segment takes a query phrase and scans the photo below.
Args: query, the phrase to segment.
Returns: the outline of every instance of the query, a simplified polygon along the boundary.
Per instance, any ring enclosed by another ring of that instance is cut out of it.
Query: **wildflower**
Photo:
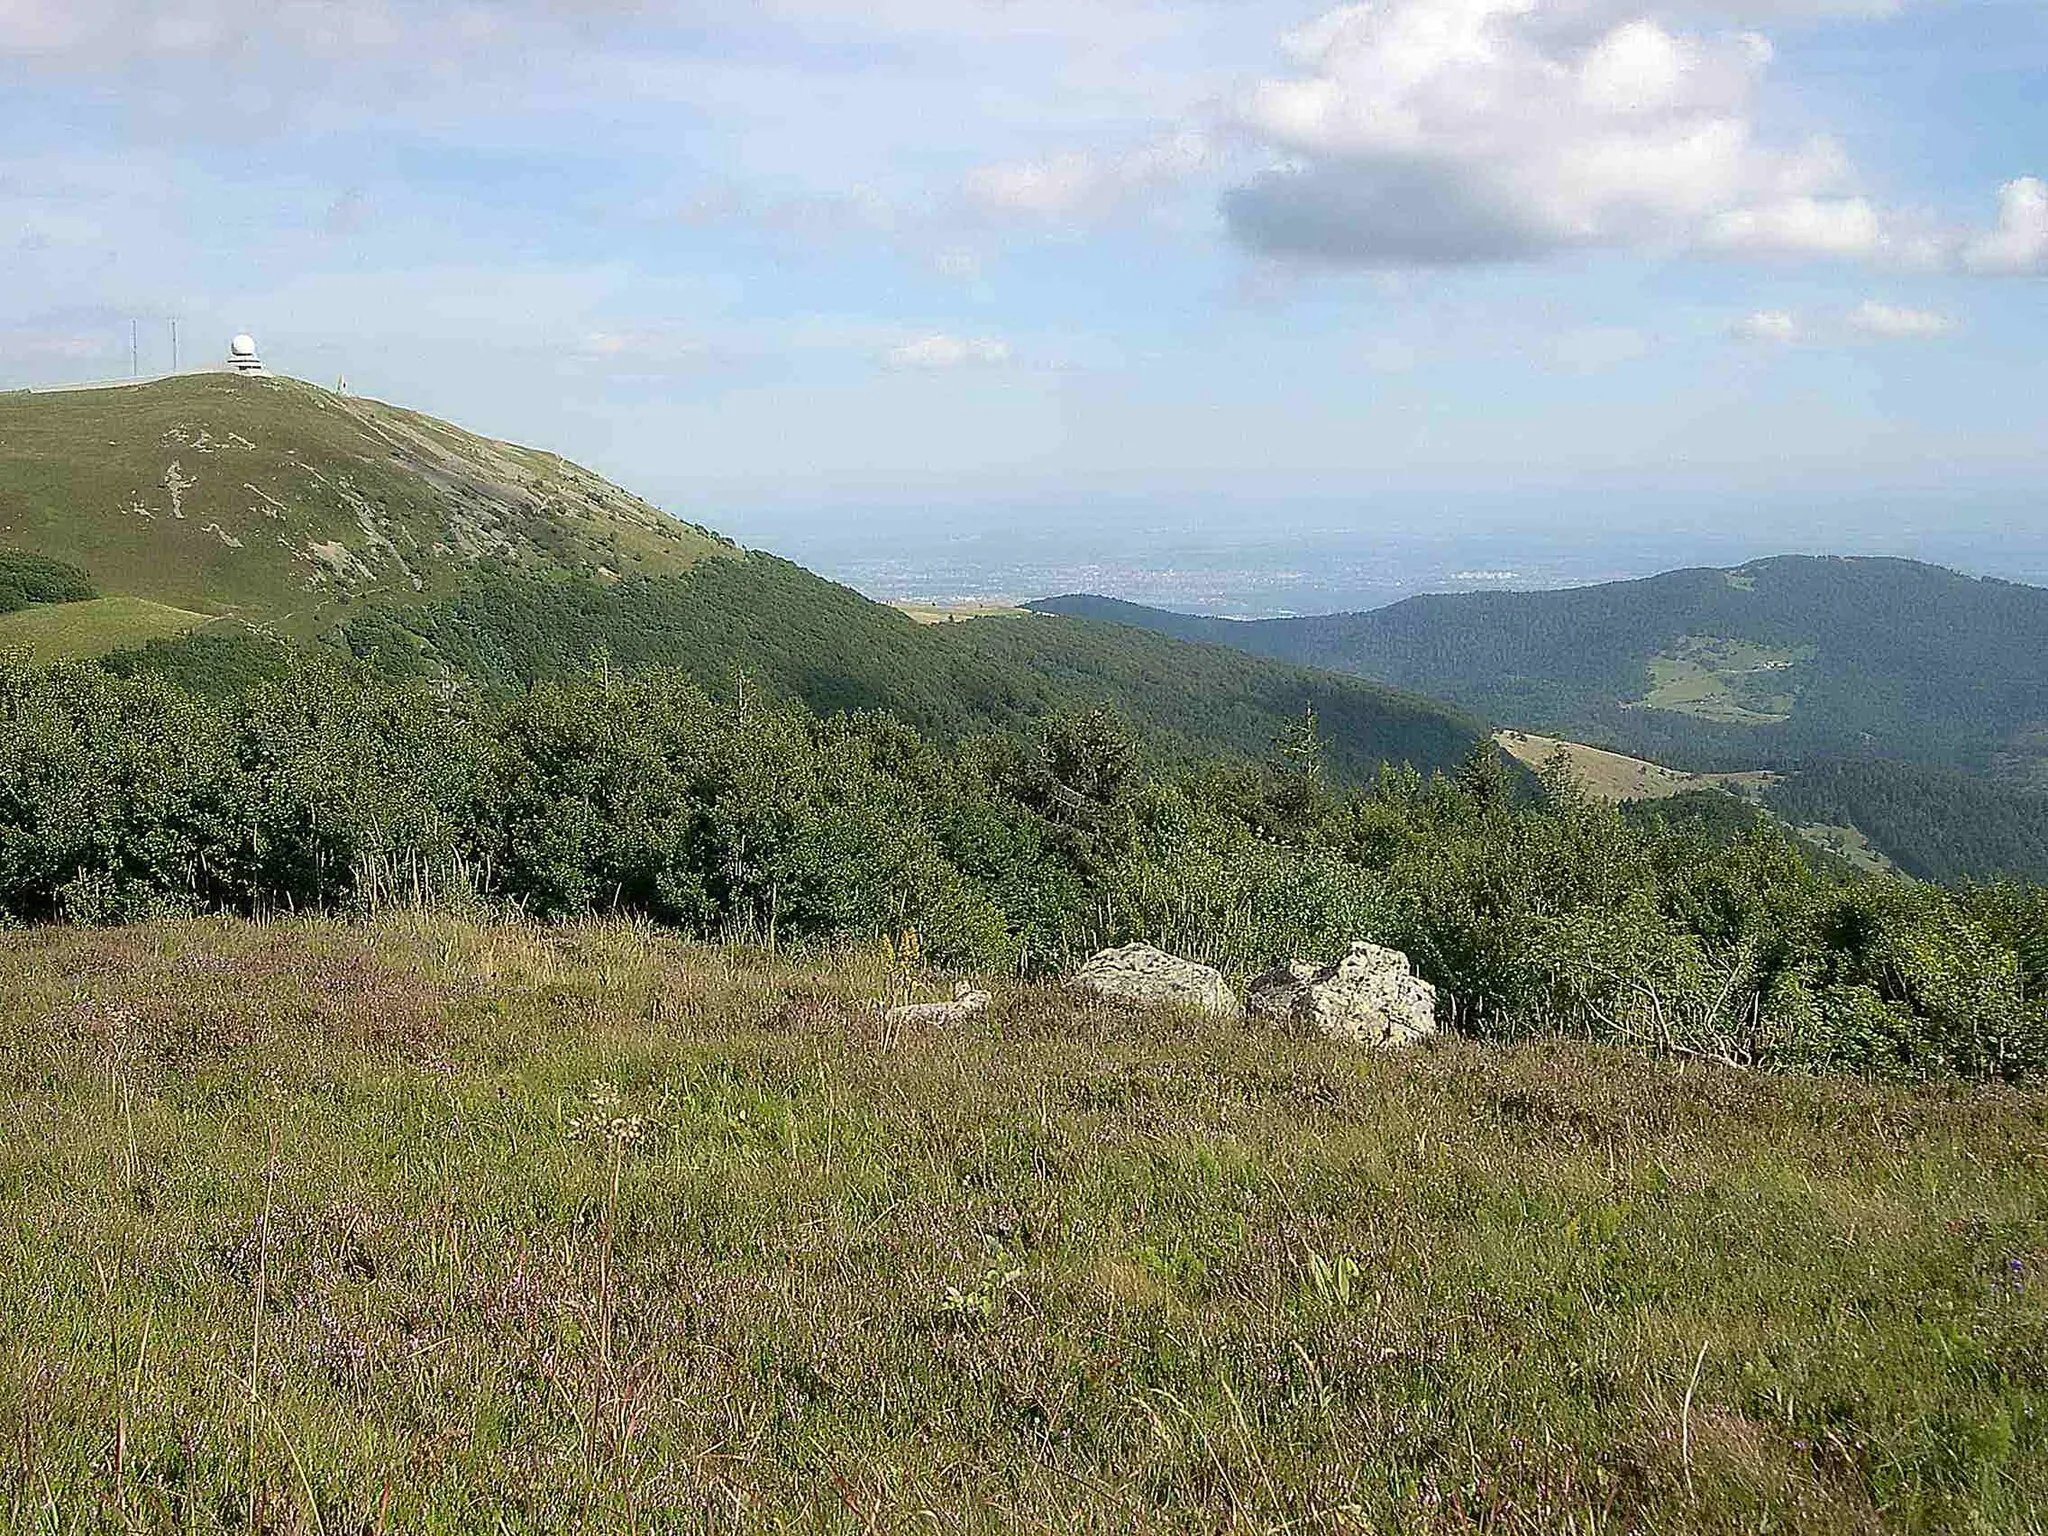
[[[613,1152],[621,1152],[641,1144],[649,1135],[649,1123],[643,1115],[623,1113],[623,1097],[616,1085],[599,1079],[585,1093],[586,1113],[569,1119],[566,1135],[570,1141],[587,1143]]]

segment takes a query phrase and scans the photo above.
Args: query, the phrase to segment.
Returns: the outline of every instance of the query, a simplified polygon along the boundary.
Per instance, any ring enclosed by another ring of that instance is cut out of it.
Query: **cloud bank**
[[[1224,212],[1235,235],[1255,252],[1357,265],[1446,265],[1532,259],[1567,250],[1603,247],[1689,247],[1754,255],[1873,256],[1902,241],[1893,219],[1856,191],[1843,152],[1825,137],[1789,145],[1770,144],[1758,126],[1758,94],[1774,53],[1761,34],[1688,31],[1646,15],[1588,27],[1588,7],[1521,0],[1377,0],[1336,9],[1285,40],[1294,73],[1260,81],[1238,105],[1238,125],[1270,158],[1266,168],[1225,195]]]

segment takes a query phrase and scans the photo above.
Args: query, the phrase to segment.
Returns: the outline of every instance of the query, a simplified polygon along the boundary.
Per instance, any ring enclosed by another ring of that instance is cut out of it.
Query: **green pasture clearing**
[[[890,605],[922,625],[937,625],[990,617],[1030,617],[1030,611],[1012,604],[977,602],[931,602],[905,599],[892,602]]]
[[[75,602],[35,606],[0,616],[0,650],[25,649],[33,663],[40,665],[99,658],[121,650],[188,633],[213,621],[210,616],[131,596],[112,596]]]
[[[1726,724],[1771,725],[1789,721],[1797,702],[1797,689],[1789,685],[1785,674],[1816,655],[1812,648],[1780,649],[1739,640],[1688,636],[1673,651],[1650,659],[1651,688],[1640,704]]]
[[[1848,861],[1856,867],[1868,873],[1878,873],[1894,869],[1892,861],[1873,845],[1868,837],[1853,826],[1822,824],[1798,826],[1799,835],[1815,845]]]
[[[1692,773],[1585,744],[1514,730],[1500,730],[1493,737],[1502,749],[1530,768],[1542,770],[1561,752],[1588,793],[1600,800],[1619,803],[1666,799],[1706,788],[1740,794],[1761,791],[1772,784],[1777,776],[1766,772]]]

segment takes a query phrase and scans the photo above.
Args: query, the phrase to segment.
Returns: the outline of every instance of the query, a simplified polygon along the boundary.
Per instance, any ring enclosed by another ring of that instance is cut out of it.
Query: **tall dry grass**
[[[2048,1485],[2048,1096],[2037,1090],[1760,1077],[1575,1045],[1442,1046],[1388,1057],[1181,1016],[1131,1017],[1014,985],[971,1027],[887,1032],[872,1003],[943,979],[912,974],[901,949],[803,962],[610,924],[547,929],[404,912],[362,926],[282,920],[12,934],[0,961],[0,1526],[29,1531],[1730,1531],[2041,1531]]]

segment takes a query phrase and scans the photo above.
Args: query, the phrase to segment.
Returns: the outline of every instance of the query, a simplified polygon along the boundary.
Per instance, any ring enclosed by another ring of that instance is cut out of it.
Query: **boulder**
[[[1217,969],[1166,953],[1149,944],[1139,943],[1098,952],[1082,966],[1074,978],[1075,986],[1098,997],[1141,1007],[1181,1006],[1223,1017],[1237,1018],[1243,1012],[1238,999]]]
[[[912,1004],[885,1009],[884,1018],[889,1023],[924,1025],[951,1025],[961,1023],[987,1010],[992,1001],[990,993],[962,981],[956,987],[954,1000],[947,1002]]]
[[[1408,957],[1401,952],[1366,943],[1354,943],[1344,957],[1323,967],[1298,961],[1266,972],[1252,982],[1248,996],[1251,1016],[1275,1024],[1312,1029],[1328,1037],[1373,1046],[1402,1046],[1436,1033],[1436,988],[1414,974]]]
[[[1247,1011],[1250,1017],[1267,1023],[1281,1024],[1293,1021],[1295,1005],[1325,968],[1309,962],[1293,961],[1262,973],[1250,982],[1247,993]]]

